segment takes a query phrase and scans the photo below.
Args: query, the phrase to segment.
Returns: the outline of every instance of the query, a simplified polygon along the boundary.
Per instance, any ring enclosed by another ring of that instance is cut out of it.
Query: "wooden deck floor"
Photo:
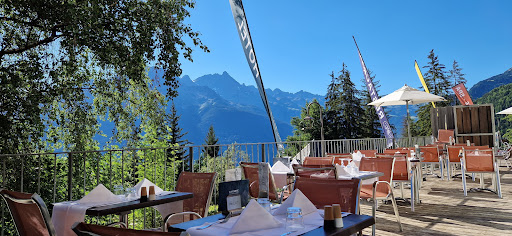
[[[391,204],[380,204],[376,216],[377,235],[512,235],[512,171],[503,166],[500,170],[503,199],[499,199],[497,195],[489,192],[469,192],[467,197],[463,197],[462,180],[458,178],[449,181],[430,176],[423,183],[420,192],[421,204],[416,205],[415,212],[412,212],[410,206],[404,202],[398,202],[399,212],[404,231],[400,232],[398,228]],[[362,205],[361,214],[371,215],[371,205]],[[479,187],[478,177],[475,182],[468,179],[468,188]],[[491,180],[491,174],[484,175],[486,186],[490,186]],[[410,189],[404,189],[404,197],[409,198]],[[371,227],[362,232],[366,235],[371,235]],[[394,189],[395,196],[400,196],[400,189]]]

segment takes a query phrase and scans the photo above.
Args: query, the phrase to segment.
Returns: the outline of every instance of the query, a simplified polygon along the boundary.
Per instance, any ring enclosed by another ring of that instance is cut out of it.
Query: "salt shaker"
[[[341,212],[341,208],[340,204],[333,204],[332,207],[334,219],[334,223],[336,228],[343,228],[343,221]]]
[[[156,196],[155,195],[155,186],[150,186],[149,189],[149,200],[151,201],[155,200]]]

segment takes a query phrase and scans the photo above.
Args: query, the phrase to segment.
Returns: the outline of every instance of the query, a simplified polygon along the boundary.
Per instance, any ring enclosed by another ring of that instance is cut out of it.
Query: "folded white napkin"
[[[168,191],[164,191],[159,187],[155,184],[148,180],[148,179],[145,178],[142,180],[134,186],[135,192],[130,194],[127,199],[136,199],[140,198],[141,189],[142,187],[146,187],[147,194],[149,194],[149,187],[151,186],[155,186],[155,195],[163,194],[167,192]],[[159,211],[162,217],[165,217],[173,213],[182,212],[183,210],[183,205],[182,201],[175,201],[177,202],[172,202],[165,204],[154,206],[155,209]]]
[[[231,229],[229,234],[237,234],[265,229],[279,228],[283,225],[277,220],[254,199],[249,202],[249,203],[238,218]]]
[[[363,156],[361,152],[359,151],[352,154],[352,159],[355,161],[360,161]]]
[[[99,184],[98,186],[94,188],[94,189],[81,199],[77,202],[81,204],[94,203],[103,203],[116,202],[122,200],[117,196],[115,195],[102,184]]]
[[[273,212],[273,215],[280,215],[287,214],[287,209],[290,207],[300,207],[302,210],[302,214],[304,215],[308,215],[308,214],[317,212],[317,208],[311,202],[299,189],[295,189],[289,197],[282,203],[280,207]]]
[[[75,222],[83,222],[85,218],[85,213],[87,209],[94,206],[106,204],[111,203],[119,202],[122,200],[107,189],[104,185],[100,184],[85,196],[81,199],[75,202],[68,202],[58,203],[54,204],[52,216],[52,222],[55,228],[57,236],[67,236],[76,235],[71,228]]]
[[[344,167],[345,171],[351,176],[358,176],[359,174],[359,169],[354,161],[353,161],[348,164],[348,165]]]
[[[352,179],[352,176],[345,170],[345,166],[337,164],[335,166],[337,174],[337,179],[341,179],[346,180]]]
[[[299,162],[295,159],[293,159],[290,164],[291,167],[293,164],[299,164]]]
[[[272,166],[271,171],[274,173],[286,173],[291,172],[290,168],[283,163],[284,162],[278,161]]]

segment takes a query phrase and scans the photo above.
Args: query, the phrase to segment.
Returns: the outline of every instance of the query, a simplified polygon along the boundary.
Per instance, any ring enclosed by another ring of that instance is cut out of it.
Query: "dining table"
[[[376,223],[373,217],[366,215],[362,215],[346,213],[343,219],[343,228],[337,228],[327,229],[322,226],[312,230],[301,235],[310,236],[346,236],[354,234]],[[218,214],[186,222],[181,223],[169,226],[168,229],[169,232],[182,232],[192,227],[196,227],[204,224],[210,222],[216,222],[221,220],[225,218],[226,216],[222,214]]]

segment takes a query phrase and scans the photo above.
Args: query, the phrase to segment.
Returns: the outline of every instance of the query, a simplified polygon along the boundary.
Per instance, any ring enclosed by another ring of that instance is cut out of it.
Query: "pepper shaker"
[[[141,193],[140,202],[147,202],[148,200],[147,194],[147,190],[146,187],[141,187]]]

